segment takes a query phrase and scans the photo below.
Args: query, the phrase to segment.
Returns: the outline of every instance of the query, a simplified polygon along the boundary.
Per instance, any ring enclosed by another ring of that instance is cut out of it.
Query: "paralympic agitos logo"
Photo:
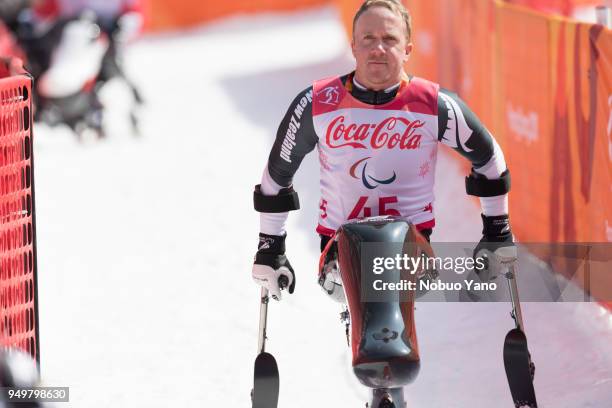
[[[378,185],[383,184],[391,184],[396,178],[396,174],[394,171],[392,176],[386,179],[380,180],[366,174],[367,166],[367,160],[372,157],[367,157],[359,160],[350,167],[349,173],[353,178],[357,179],[359,178],[356,174],[357,169],[362,162],[364,163],[361,172],[361,179],[365,187],[369,189],[375,189]],[[378,184],[372,184],[376,182]]]
[[[358,125],[354,123],[345,126],[345,116],[341,115],[333,119],[328,126],[326,134],[326,144],[331,148],[338,148],[347,146],[359,149],[366,149],[368,143],[372,149],[378,149],[385,148],[392,149],[396,147],[400,149],[416,149],[420,147],[421,138],[421,134],[415,134],[416,130],[424,126],[424,122],[418,120],[410,121],[401,117],[389,117],[378,123],[365,123]]]

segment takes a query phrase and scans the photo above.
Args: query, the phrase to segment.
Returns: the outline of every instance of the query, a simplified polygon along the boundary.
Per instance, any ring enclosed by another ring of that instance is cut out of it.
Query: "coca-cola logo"
[[[333,119],[328,126],[326,134],[326,143],[330,148],[351,147],[359,149],[365,149],[369,147],[373,149],[379,149],[386,148],[391,149],[398,148],[403,150],[420,148],[422,135],[415,132],[426,124],[419,120],[411,121],[401,117],[389,117],[378,123],[365,123],[357,125],[356,123],[345,124],[345,116],[341,115]]]

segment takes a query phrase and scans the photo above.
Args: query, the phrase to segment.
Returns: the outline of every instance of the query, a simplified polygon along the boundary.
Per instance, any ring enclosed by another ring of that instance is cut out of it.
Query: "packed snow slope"
[[[109,137],[104,141],[80,143],[64,128],[35,127],[36,183],[42,373],[46,385],[70,386],[71,403],[60,405],[79,407],[249,407],[257,336],[259,290],[249,277],[257,240],[259,218],[252,208],[252,188],[258,183],[279,122],[293,97],[315,79],[347,72],[353,65],[344,31],[333,9],[324,8],[294,14],[236,17],[190,31],[142,38],[125,52],[127,70],[145,95],[141,136],[133,138],[124,122],[126,92],[120,84],[109,84],[104,96],[109,108]],[[319,240],[314,232],[318,200],[318,160],[314,151],[304,162],[294,182],[304,208],[289,217],[287,252],[297,274],[296,293],[270,305],[268,350],[278,358],[281,375],[280,408],[364,407],[369,392],[356,381],[350,367],[350,353],[339,318],[340,308],[322,293],[315,282]],[[416,315],[422,366],[418,379],[405,389],[410,408],[512,407],[501,356],[504,335],[512,326],[508,303],[418,303]],[[523,304],[531,351],[537,366],[536,387],[542,408],[612,407],[612,319],[595,303]],[[435,241],[478,241],[481,225],[477,203],[465,197],[462,172],[453,153],[443,148],[438,161]]]

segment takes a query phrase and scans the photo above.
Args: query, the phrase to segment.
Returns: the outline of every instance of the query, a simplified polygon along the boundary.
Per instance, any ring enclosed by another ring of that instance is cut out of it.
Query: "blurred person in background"
[[[299,209],[299,203],[292,185],[293,177],[305,155],[317,148],[319,154],[321,195],[319,221],[316,230],[321,239],[321,251],[329,244],[318,283],[330,297],[341,302],[345,301],[338,268],[336,243],[332,240],[338,228],[351,219],[388,215],[402,218],[414,224],[423,236],[429,239],[435,225],[433,188],[438,143],[446,144],[471,162],[472,170],[466,181],[466,193],[480,197],[482,210],[483,236],[473,255],[514,245],[508,215],[509,172],[499,145],[477,117],[457,95],[428,80],[407,74],[403,68],[413,50],[411,18],[401,2],[394,0],[368,0],[363,3],[354,17],[351,47],[356,63],[355,71],[344,75],[316,81],[294,99],[281,122],[261,180],[254,193],[255,208],[260,214],[259,244],[252,271],[254,281],[268,290],[273,299],[280,299],[284,276],[290,294],[295,288],[295,274],[285,254],[286,224],[289,211]]]
[[[30,355],[21,350],[13,348],[0,348],[0,387],[5,388],[21,388],[30,389],[41,386],[39,379],[38,369],[34,360]],[[18,401],[12,402],[5,399],[7,395],[8,390],[2,390],[3,395],[0,399],[0,408],[41,408],[51,406],[40,402],[26,402]]]
[[[142,98],[133,83],[125,76],[121,61],[123,46],[137,37],[143,26],[142,5],[141,0],[31,0],[27,7],[22,7],[18,13],[13,30],[27,57],[27,68],[37,80],[35,90],[36,118],[51,124],[65,123],[80,135],[87,130],[93,130],[98,137],[104,136],[102,125],[103,107],[98,97],[99,91],[106,82],[113,78],[120,78],[127,84],[133,96],[134,102],[130,114],[133,130],[137,132],[136,108],[142,103]]]
[[[4,58],[15,57],[19,58],[25,62],[25,54],[23,50],[18,44],[14,34],[16,32],[19,22],[18,18],[21,13],[31,7],[33,0],[0,0],[0,57]]]
[[[119,67],[120,57],[118,53],[118,48],[135,39],[142,30],[143,24],[143,0],[37,0],[36,6],[32,9],[34,18],[40,26],[55,25],[59,21],[66,21],[84,16],[93,20],[108,40],[108,46],[101,71],[98,79],[107,80],[115,76],[123,76],[123,70]]]
[[[18,18],[21,12],[31,7],[35,0],[2,0],[0,3],[0,18],[6,27],[12,31],[15,31],[18,23]]]

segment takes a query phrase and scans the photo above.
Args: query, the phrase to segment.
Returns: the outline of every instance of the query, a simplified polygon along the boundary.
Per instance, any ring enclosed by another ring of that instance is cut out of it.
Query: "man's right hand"
[[[290,294],[293,293],[295,286],[295,277],[294,272],[285,254],[285,241],[286,235],[282,236],[269,235],[261,233],[259,235],[259,244],[252,271],[252,276],[255,282],[268,290],[272,298],[279,301],[281,298],[281,290],[287,288]]]

